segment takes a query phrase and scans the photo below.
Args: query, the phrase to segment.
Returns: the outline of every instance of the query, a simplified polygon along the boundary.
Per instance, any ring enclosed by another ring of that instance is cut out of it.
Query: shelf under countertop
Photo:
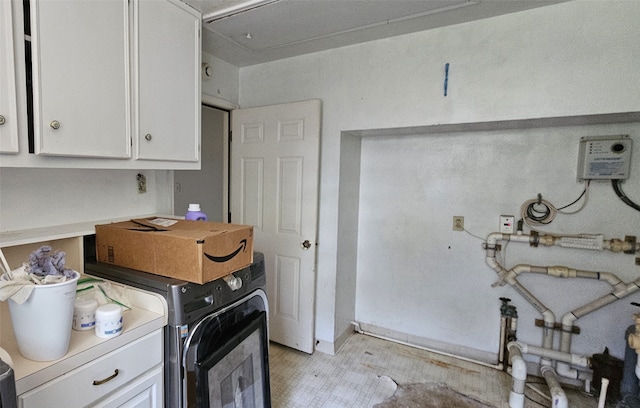
[[[11,356],[16,382],[16,390],[18,395],[39,386],[121,347],[135,340],[164,327],[167,323],[167,303],[160,295],[132,288],[126,287],[132,303],[131,309],[123,312],[123,331],[121,335],[107,339],[96,337],[94,330],[82,331],[72,330],[69,348],[65,356],[57,360],[45,362],[40,362],[27,359],[20,354],[11,323],[8,308],[6,302],[0,302],[0,346]]]
[[[145,215],[138,215],[122,217],[116,217],[108,219],[96,220],[37,228],[6,231],[0,231],[0,248],[46,241],[69,238],[74,238],[94,234],[95,232],[95,225],[100,224],[105,224],[139,218],[155,217],[174,218],[178,219],[183,217],[172,215],[147,214]]]

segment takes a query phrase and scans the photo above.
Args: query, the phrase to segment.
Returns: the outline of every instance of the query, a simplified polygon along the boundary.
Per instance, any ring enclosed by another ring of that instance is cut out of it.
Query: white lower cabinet
[[[161,364],[150,371],[141,376],[136,380],[128,384],[98,403],[90,405],[95,408],[159,408],[163,407],[163,369]]]
[[[162,330],[160,329],[136,340],[119,349],[100,357],[34,389],[18,395],[19,408],[39,408],[53,406],[78,407],[163,407],[163,343]]]

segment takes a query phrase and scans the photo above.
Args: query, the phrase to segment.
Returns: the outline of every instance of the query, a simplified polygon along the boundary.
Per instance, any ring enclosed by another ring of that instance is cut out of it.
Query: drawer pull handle
[[[119,372],[119,370],[117,369],[115,369],[114,374],[102,380],[94,380],[93,383],[94,386],[98,386],[104,384],[118,376]]]

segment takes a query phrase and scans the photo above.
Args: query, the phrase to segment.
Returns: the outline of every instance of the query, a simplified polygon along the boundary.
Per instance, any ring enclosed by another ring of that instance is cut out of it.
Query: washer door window
[[[256,296],[219,314],[206,317],[196,328],[188,343],[185,358],[187,369],[187,406],[202,408],[214,407],[227,408],[263,408],[270,407],[270,397],[268,357],[267,315],[264,306],[260,307],[262,300],[260,296]]]

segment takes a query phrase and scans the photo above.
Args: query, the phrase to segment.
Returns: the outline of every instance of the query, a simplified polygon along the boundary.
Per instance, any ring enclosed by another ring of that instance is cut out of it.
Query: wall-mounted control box
[[[628,135],[618,135],[616,136],[602,136],[582,137],[580,142],[577,177],[579,181],[590,180],[604,180],[627,179],[629,176],[631,160],[632,142]]]
[[[505,234],[512,234],[514,233],[514,229],[515,217],[511,215],[501,215],[500,218],[499,232]]]

